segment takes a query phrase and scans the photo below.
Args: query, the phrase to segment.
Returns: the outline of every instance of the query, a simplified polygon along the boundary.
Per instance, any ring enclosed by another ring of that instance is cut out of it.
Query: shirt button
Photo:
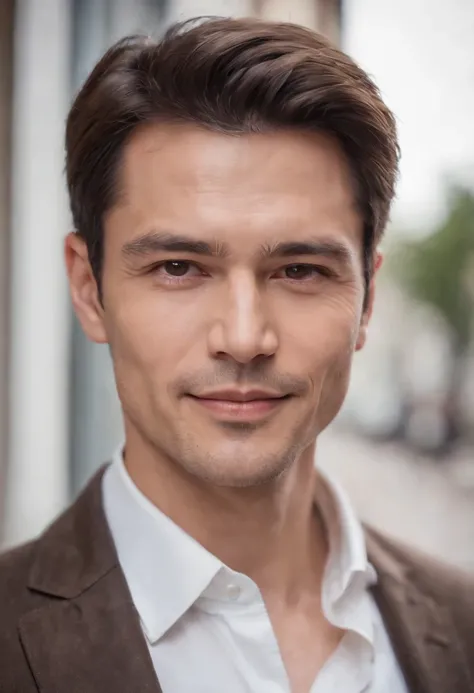
[[[234,601],[238,599],[241,593],[241,589],[238,585],[234,584],[229,584],[227,587],[227,594],[229,598],[229,599],[234,600]]]

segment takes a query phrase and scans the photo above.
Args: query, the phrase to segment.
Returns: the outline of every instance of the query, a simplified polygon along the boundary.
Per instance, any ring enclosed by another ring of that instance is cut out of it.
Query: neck
[[[125,463],[132,480],[147,498],[187,533],[230,568],[253,579],[262,592],[293,603],[309,587],[319,589],[327,553],[326,541],[323,526],[314,504],[314,496],[317,477],[314,466],[314,447],[308,448],[285,475],[267,484],[251,488],[229,488],[212,486],[187,474],[180,466],[163,458],[154,450],[127,439]]]

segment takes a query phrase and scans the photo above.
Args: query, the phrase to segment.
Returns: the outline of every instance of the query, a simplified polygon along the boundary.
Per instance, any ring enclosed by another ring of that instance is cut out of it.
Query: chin
[[[230,455],[209,454],[203,459],[181,457],[180,463],[186,468],[187,472],[205,482],[219,487],[240,488],[249,488],[270,484],[282,476],[295,462],[301,451],[294,448],[277,453],[273,452],[253,454],[250,450],[245,451],[245,444],[240,451],[235,451]]]
[[[208,483],[223,488],[228,488],[243,489],[260,487],[265,486],[274,482],[283,474],[285,470],[257,470],[252,474],[231,474],[226,470],[220,473],[210,474],[203,478]]]

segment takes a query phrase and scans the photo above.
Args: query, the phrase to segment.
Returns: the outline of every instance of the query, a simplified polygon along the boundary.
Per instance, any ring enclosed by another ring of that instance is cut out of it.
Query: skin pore
[[[73,303],[83,328],[90,340],[110,346],[124,417],[126,437],[125,461],[129,474],[143,493],[182,528],[234,570],[247,574],[260,588],[276,634],[293,691],[308,691],[319,669],[337,645],[342,634],[324,619],[319,598],[327,551],[324,529],[314,507],[314,490],[317,478],[313,463],[317,436],[336,416],[346,395],[353,352],[363,346],[373,301],[372,281],[367,311],[363,311],[362,221],[355,205],[351,173],[341,148],[329,135],[282,131],[234,136],[201,129],[193,125],[153,124],[136,131],[124,150],[120,173],[120,197],[104,219],[104,256],[101,300],[88,260],[87,250],[80,236],[71,233],[66,240],[66,258]]]

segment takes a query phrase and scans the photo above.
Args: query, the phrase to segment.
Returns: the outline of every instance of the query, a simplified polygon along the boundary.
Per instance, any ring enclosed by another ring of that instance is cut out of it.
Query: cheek
[[[303,344],[304,349],[299,358],[300,368],[304,364],[312,384],[312,400],[315,406],[311,420],[316,426],[318,433],[324,430],[336,416],[340,410],[348,390],[352,360],[357,340],[360,318],[358,312],[349,301],[329,301],[316,309],[308,325]]]
[[[287,345],[288,353],[292,353],[296,364],[314,373],[316,377],[332,366],[337,367],[351,358],[356,346],[360,324],[360,310],[356,301],[349,298],[337,297],[327,297],[324,301],[314,302],[310,305],[288,314],[283,322],[282,345]]]
[[[154,372],[161,376],[170,376],[177,365],[197,342],[200,323],[199,314],[191,301],[181,302],[179,306],[172,300],[161,300],[158,293],[147,291],[139,294],[135,292],[115,302],[107,312],[107,331],[112,352],[115,359],[144,370],[149,374]]]

